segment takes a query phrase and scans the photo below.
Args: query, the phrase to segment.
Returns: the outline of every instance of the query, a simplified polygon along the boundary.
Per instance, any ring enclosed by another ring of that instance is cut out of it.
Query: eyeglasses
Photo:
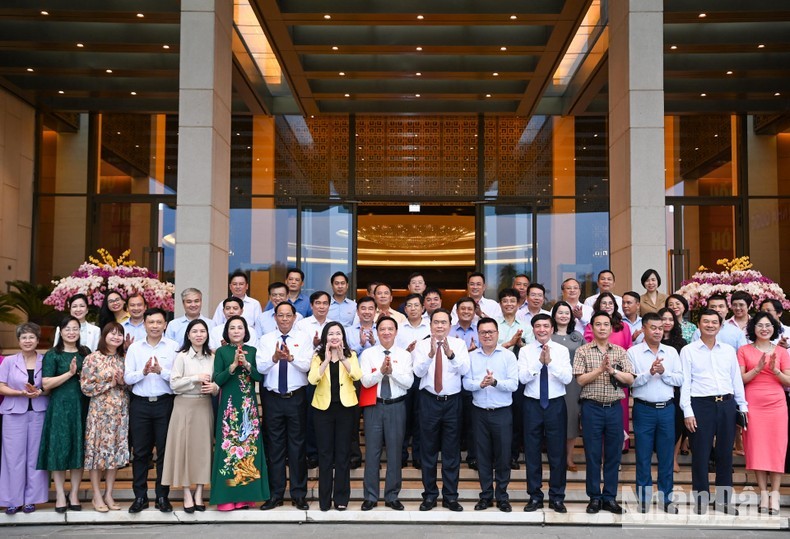
[[[113,299],[108,300],[108,304],[113,304],[122,303],[124,299],[120,298],[115,298]]]
[[[773,329],[773,325],[771,324],[758,324],[754,327],[757,329]]]
[[[492,336],[498,333],[498,331],[496,330],[488,330],[484,331],[478,331],[478,335],[483,336]]]

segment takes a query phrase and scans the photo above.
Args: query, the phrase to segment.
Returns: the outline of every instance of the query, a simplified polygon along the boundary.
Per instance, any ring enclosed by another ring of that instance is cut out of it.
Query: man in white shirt
[[[586,327],[590,322],[593,312],[592,306],[586,305],[580,301],[581,290],[581,286],[578,280],[572,277],[565,280],[561,285],[562,299],[570,305],[575,319],[575,330],[583,335]]]
[[[136,340],[141,340],[146,338],[146,331],[144,321],[144,315],[147,305],[145,298],[140,293],[136,293],[127,297],[127,311],[130,317],[122,323],[125,335],[125,346],[127,347]],[[172,337],[168,337],[178,343],[183,343],[183,336],[180,342]],[[167,331],[164,335],[167,337]]]
[[[422,317],[425,318],[426,322],[430,323],[430,315],[437,309],[442,308],[442,292],[437,288],[427,288],[423,296],[424,298],[424,306],[425,310]]]
[[[469,274],[467,281],[467,290],[468,296],[474,300],[476,305],[473,323],[476,324],[481,317],[488,317],[498,319],[501,315],[501,311],[497,302],[484,296],[486,289],[485,277],[483,273],[479,272],[473,272]],[[454,324],[458,322],[455,305],[452,311],[452,323]]]
[[[282,302],[274,309],[278,328],[260,338],[256,355],[257,369],[264,377],[262,396],[267,434],[271,498],[260,507],[265,511],[282,505],[286,483],[286,457],[288,462],[292,503],[300,510],[309,510],[309,505],[306,500],[307,490],[306,449],[305,445],[307,401],[305,388],[308,384],[307,377],[313,353],[312,338],[294,328],[297,310],[291,302]]]
[[[359,356],[364,350],[376,344],[375,329],[375,325],[376,307],[374,298],[370,296],[366,296],[357,301],[357,321],[353,325],[346,328],[346,337],[349,348]]]
[[[684,414],[686,427],[689,431],[692,454],[692,490],[695,497],[697,514],[706,514],[710,496],[708,473],[708,462],[715,439],[716,475],[716,509],[737,516],[738,510],[732,505],[732,449],[735,435],[736,413],[748,411],[742,378],[735,350],[732,346],[721,341],[718,336],[722,327],[722,318],[718,312],[708,309],[702,313],[699,323],[701,338],[683,348],[680,355],[683,371],[683,384],[681,390],[681,404]]]
[[[486,510],[496,500],[497,508],[504,512],[512,512],[507,490],[511,474],[510,461],[513,430],[512,403],[512,393],[518,388],[518,371],[515,354],[498,345],[498,329],[496,321],[490,318],[481,318],[477,326],[480,346],[470,353],[470,370],[463,378],[463,387],[472,394],[474,435],[481,491],[475,510]],[[497,490],[493,489],[495,479]]]
[[[387,283],[379,283],[375,288],[373,296],[376,304],[376,313],[375,317],[376,321],[380,316],[390,316],[396,320],[399,324],[403,324],[406,320],[406,317],[401,313],[391,307],[392,297],[392,289]]]
[[[532,283],[528,286],[527,295],[527,302],[526,300],[527,309],[520,309],[518,315],[523,323],[529,325],[533,317],[539,314],[551,314],[542,308],[545,302],[545,287],[538,283]]]
[[[412,293],[405,298],[404,309],[407,319],[406,323],[399,325],[396,338],[396,344],[411,353],[419,340],[422,340],[430,334],[430,323],[422,316],[424,309],[424,301],[422,296],[417,293]]]
[[[414,378],[410,353],[395,344],[399,326],[393,318],[385,316],[379,319],[377,326],[378,344],[364,351],[359,359],[362,373],[361,383],[366,388],[376,388],[376,404],[363,407],[365,429],[366,451],[364,478],[364,500],[360,509],[367,512],[376,506],[380,495],[379,469],[383,444],[387,449],[387,466],[385,482],[385,506],[401,512],[405,506],[398,500],[402,482],[401,451],[406,425],[406,397]]]
[[[234,296],[232,296],[223,300],[223,314],[226,320],[234,316],[243,316],[244,309],[242,300]],[[209,348],[215,352],[222,345],[227,344],[224,339],[225,327],[226,323],[212,328],[209,333]],[[249,340],[250,346],[257,346],[259,336],[255,328],[248,326]]]
[[[420,511],[429,511],[435,507],[439,493],[436,482],[438,455],[441,450],[442,456],[442,505],[452,511],[462,511],[463,507],[458,502],[458,487],[460,460],[461,378],[469,371],[469,358],[466,344],[460,339],[448,336],[451,323],[449,311],[438,308],[431,316],[431,338],[418,342],[412,355],[414,374],[421,378],[420,389],[420,412],[422,475],[424,489]]]
[[[269,301],[267,304],[267,310],[263,311],[256,319],[256,329],[261,336],[276,330],[277,326],[276,320],[274,315],[276,306],[288,299],[288,289],[285,283],[277,281],[269,284],[268,289]],[[302,320],[303,316],[297,312],[296,322]]]
[[[652,484],[651,461],[654,447],[657,456],[659,504],[668,514],[678,514],[678,508],[672,503],[675,427],[674,387],[680,387],[683,381],[683,371],[678,354],[674,348],[660,343],[663,337],[663,322],[657,313],[647,313],[641,318],[644,341],[631,347],[626,353],[636,373],[631,392],[634,401],[632,417],[636,446],[636,482],[640,513],[646,513],[652,500]],[[623,297],[625,307],[629,297],[626,293]]]
[[[129,513],[137,513],[149,507],[147,478],[154,445],[157,451],[155,495],[156,499],[155,508],[163,512],[172,512],[172,506],[169,501],[169,486],[161,484],[168,427],[173,405],[173,393],[170,387],[170,374],[177,349],[175,342],[163,336],[166,324],[166,312],[158,308],[150,308],[145,311],[146,338],[132,343],[126,353],[124,369],[124,381],[131,389],[131,398],[129,410],[129,428],[130,440],[133,451],[133,487],[135,499],[129,509]]]
[[[204,320],[210,329],[214,324],[210,318],[206,317],[201,314],[202,306],[202,292],[195,288],[186,288],[181,293],[181,298],[184,311],[184,315],[173,320],[169,323],[165,332],[165,336],[179,344],[179,347],[183,344],[186,328],[191,321],[197,318]],[[129,306],[130,312],[131,315],[131,306]]]
[[[232,272],[229,282],[229,287],[230,295],[238,298],[242,300],[244,304],[244,317],[247,321],[249,327],[255,327],[256,322],[258,317],[262,311],[260,303],[255,299],[247,295],[249,288],[249,280],[247,274],[243,271],[239,269]],[[215,326],[225,324],[226,320],[223,313],[223,304],[221,301],[217,306],[214,315],[212,319]]]
[[[628,291],[622,295],[622,309],[623,315],[622,320],[630,328],[632,343],[641,343],[644,339],[642,328],[643,323],[640,314],[640,305],[641,299],[639,294],[633,291]]]
[[[411,273],[407,285],[407,295],[416,294],[423,296],[427,287],[424,275],[420,271]],[[405,301],[398,307],[397,311],[405,315],[406,315],[405,306]]]
[[[332,320],[327,317],[330,303],[330,295],[324,291],[316,291],[309,297],[311,309],[313,314],[297,322],[295,327],[300,331],[311,336],[314,348],[320,344],[321,338],[321,334],[325,325]]]
[[[332,296],[327,317],[330,320],[334,320],[339,321],[342,325],[347,326],[352,325],[356,312],[356,302],[348,297],[348,278],[346,274],[341,271],[337,271],[330,277],[330,282],[332,289]]]
[[[566,483],[566,451],[567,411],[565,400],[565,386],[572,380],[572,370],[568,349],[563,345],[551,342],[551,337],[554,332],[554,322],[550,315],[541,313],[532,317],[531,322],[535,340],[521,349],[518,360],[519,380],[525,386],[523,405],[525,458],[527,469],[527,488],[529,499],[523,511],[532,512],[543,507],[541,451],[541,443],[545,436],[549,471],[549,507],[559,513],[568,512],[564,504]]]
[[[725,323],[726,318],[729,310],[726,297],[722,295],[713,295],[708,300],[707,308],[712,310],[718,313],[722,321],[716,338],[720,342],[728,344],[733,347],[736,351],[742,346],[748,344],[745,333],[733,324]],[[701,336],[701,331],[699,327],[694,333],[692,337],[692,342],[699,340]]]
[[[615,277],[613,271],[606,269],[599,272],[597,282],[598,290],[599,292],[589,297],[585,300],[584,304],[591,308],[592,308],[601,292],[609,292],[613,294],[618,307],[619,312],[622,312],[622,297],[615,294],[614,291]]]
[[[519,274],[514,277],[512,285],[512,288],[516,290],[518,294],[517,309],[520,310],[527,310],[527,289],[530,283],[530,280],[528,276],[524,274]]]

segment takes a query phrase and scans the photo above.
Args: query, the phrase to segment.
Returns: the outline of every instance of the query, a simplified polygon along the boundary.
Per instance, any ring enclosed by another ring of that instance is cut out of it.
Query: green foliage
[[[52,285],[37,285],[26,281],[18,280],[7,281],[10,291],[5,295],[13,305],[16,308],[26,314],[27,320],[43,326],[54,325],[59,317],[59,313],[51,306],[44,304],[44,300],[49,296],[52,290]]]
[[[0,323],[3,323],[15,325],[20,323],[20,317],[16,314],[15,305],[12,299],[6,294],[0,294]]]

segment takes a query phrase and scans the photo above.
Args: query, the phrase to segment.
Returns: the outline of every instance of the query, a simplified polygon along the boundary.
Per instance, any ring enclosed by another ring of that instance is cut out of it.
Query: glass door
[[[514,277],[519,274],[526,274],[532,282],[536,277],[535,242],[536,215],[532,207],[520,206],[505,206],[483,205],[481,213],[483,230],[477,251],[479,260],[477,266],[482,268],[487,284],[486,296],[495,300],[500,289],[512,286]]]
[[[305,274],[305,292],[310,293],[316,290],[330,290],[330,276],[340,270],[350,277],[349,289],[354,290],[353,273],[355,259],[356,239],[354,234],[355,204],[340,204],[336,205],[299,203],[300,218],[297,225],[298,250],[299,254],[298,265]]]

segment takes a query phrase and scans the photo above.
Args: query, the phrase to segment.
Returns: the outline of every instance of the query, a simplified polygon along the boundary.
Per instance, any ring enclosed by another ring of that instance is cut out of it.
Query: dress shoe
[[[739,511],[735,507],[729,504],[721,504],[715,503],[715,510],[720,512],[734,516],[739,516]]]
[[[533,512],[538,509],[542,509],[544,505],[542,501],[539,501],[535,499],[530,499],[524,508],[524,512]]]
[[[10,506],[6,508],[5,513],[7,515],[14,515],[18,512],[19,508],[18,506]]]
[[[308,469],[314,469],[318,467],[318,463],[317,459],[309,458],[309,456],[306,460],[306,464]]]
[[[147,498],[140,497],[135,499],[133,503],[128,510],[129,513],[138,513],[145,509],[149,509],[149,502]],[[65,513],[65,506],[63,509]]]
[[[63,514],[67,512],[68,506],[67,505],[65,506],[55,506],[55,512],[59,514]],[[14,514],[18,508],[14,508],[14,509],[13,513],[9,513]],[[9,514],[7,511],[9,510],[7,508],[6,512]]]
[[[80,511],[83,509],[82,508],[81,504],[77,503],[78,504],[69,504],[68,507],[70,511]]]
[[[293,500],[292,501],[292,505],[294,505],[297,509],[302,510],[309,510],[310,507],[308,503],[304,497],[300,498],[297,498]]]
[[[269,510],[283,505],[283,499],[279,498],[271,498],[262,504],[260,507],[261,510]]]
[[[563,501],[558,500],[549,501],[548,507],[558,513],[567,513],[567,509]]]
[[[106,513],[109,512],[109,507],[102,502],[103,503],[97,503],[93,500],[91,503],[95,511],[102,513]]]
[[[597,514],[601,509],[601,499],[591,499],[586,508],[586,513],[591,514]]]
[[[601,509],[610,512],[614,514],[622,514],[626,511],[614,500],[607,500],[602,502]]]
[[[421,511],[429,511],[436,507],[436,500],[423,500],[419,507],[420,512]]]
[[[206,510],[206,505],[204,504],[196,504],[194,507],[196,511],[201,512],[205,512]]]
[[[164,513],[168,512],[172,512],[173,508],[168,498],[166,497],[159,497],[156,501],[154,507],[160,511]]]
[[[23,513],[28,514],[35,512],[36,508],[37,507],[33,504],[25,504],[23,508]]]
[[[188,507],[186,506],[183,507],[184,512],[188,514],[192,514],[195,512],[196,508],[196,506],[194,505]]]
[[[478,470],[478,465],[477,460],[473,459],[468,461],[467,462],[467,463],[470,469],[474,470]]]
[[[335,504],[335,509],[338,511],[344,511],[348,508],[347,507],[346,505],[339,504],[341,505]]]
[[[352,458],[349,463],[350,465],[350,469],[356,469],[360,468],[362,463],[361,459],[356,458]]]
[[[413,460],[412,467],[413,465],[413,468],[420,470],[422,469],[421,461],[419,460]]]
[[[377,506],[377,502],[372,501],[368,500],[364,500],[362,503],[361,508],[362,511],[369,511],[373,509],[373,508]]]
[[[404,507],[402,503],[398,500],[394,500],[390,502],[385,502],[385,506],[394,510],[399,511],[403,511]]]
[[[676,504],[672,503],[668,503],[664,505],[664,509],[665,513],[677,515],[679,512],[679,510]]]
[[[444,499],[442,501],[442,507],[446,508],[454,512],[459,512],[463,511],[463,507],[459,504],[457,500],[453,500],[449,501]]]
[[[505,500],[497,502],[497,508],[501,511],[506,513],[510,513],[512,511],[512,507],[509,501]]]
[[[517,459],[511,459],[510,466],[511,470],[519,470],[520,468],[520,466]]]
[[[480,499],[476,504],[474,507],[474,510],[477,511],[485,510],[493,505],[493,504],[492,500],[488,499]]]

